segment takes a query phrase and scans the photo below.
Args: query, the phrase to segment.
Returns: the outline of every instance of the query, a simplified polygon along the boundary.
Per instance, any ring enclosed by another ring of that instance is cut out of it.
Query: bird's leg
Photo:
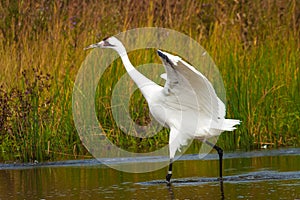
[[[222,174],[222,170],[223,172],[222,167],[223,152],[222,148],[218,147],[217,145],[213,144],[206,140],[205,139],[205,143],[214,148],[217,152],[219,156],[219,167],[220,177],[220,181],[223,181]]]
[[[172,167],[173,159],[170,159],[170,161],[167,175],[166,176],[166,180],[169,184],[170,182],[170,180],[172,176]]]

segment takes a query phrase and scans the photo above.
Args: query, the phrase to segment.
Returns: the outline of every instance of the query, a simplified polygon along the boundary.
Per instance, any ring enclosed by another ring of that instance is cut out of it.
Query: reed
[[[0,146],[2,160],[34,161],[66,159],[88,155],[76,132],[72,116],[72,90],[77,71],[88,52],[81,50],[86,46],[97,41],[106,36],[113,35],[132,28],[150,26],[170,28],[185,33],[200,43],[209,53],[216,63],[223,77],[227,95],[227,117],[236,118],[244,121],[234,133],[223,133],[218,142],[226,149],[243,149],[258,148],[265,143],[273,147],[299,145],[300,93],[299,63],[300,53],[299,15],[300,11],[299,1],[293,0],[262,1],[258,0],[248,1],[205,1],[164,1],[160,0],[144,1],[47,1],[39,2],[34,0],[22,1],[11,1],[0,2],[1,17],[0,22],[0,54],[1,58],[0,95]],[[109,138],[117,145],[133,151],[144,151],[156,149],[168,142],[168,131],[164,129],[152,138],[142,139],[126,135],[118,128],[113,119],[111,108],[111,89],[125,72],[119,59],[106,72],[100,81],[96,100],[98,118]],[[141,94],[137,92],[131,97],[130,114],[138,124],[147,124],[149,120],[147,105]],[[134,64],[152,62],[156,59],[154,51],[137,51],[129,55]],[[192,148],[197,149],[199,145],[195,144]]]

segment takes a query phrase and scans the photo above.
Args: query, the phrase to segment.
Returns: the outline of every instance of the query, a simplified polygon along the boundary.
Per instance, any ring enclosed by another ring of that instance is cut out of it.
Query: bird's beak
[[[95,44],[91,44],[93,45],[90,45],[84,48],[84,50],[93,49],[91,48],[96,48],[98,46]]]
[[[101,42],[94,44],[92,44],[84,48],[84,50],[86,50],[94,48],[98,48],[99,46],[99,48],[103,47],[104,42],[102,40]]]

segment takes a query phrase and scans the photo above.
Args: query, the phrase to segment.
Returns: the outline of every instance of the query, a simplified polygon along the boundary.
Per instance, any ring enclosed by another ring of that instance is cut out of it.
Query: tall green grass
[[[220,145],[228,149],[243,148],[241,149],[258,148],[263,144],[268,144],[274,147],[299,145],[300,92],[299,63],[300,54],[299,31],[299,20],[300,6],[297,0],[254,1],[164,1],[160,0],[135,2],[131,1],[49,1],[39,2],[34,0],[24,1],[7,1],[0,2],[1,17],[0,22],[0,54],[1,58],[0,95],[0,147],[2,159],[26,161],[68,159],[88,155],[76,132],[72,117],[72,90],[77,71],[88,52],[81,50],[86,46],[108,36],[133,28],[152,26],[169,28],[185,33],[200,43],[209,53],[216,63],[223,77],[227,95],[227,117],[241,119],[243,122],[234,133],[223,133],[219,140]],[[153,138],[143,139],[132,137],[122,133],[113,120],[110,105],[111,88],[125,72],[119,59],[105,73],[97,89],[99,92],[96,100],[98,118],[106,131],[107,136],[116,144],[125,148],[140,151],[158,148],[168,142],[167,130],[163,130]],[[136,92],[131,99],[130,109],[132,118],[140,124],[147,124],[149,120],[147,106],[140,93]],[[137,51],[129,55],[134,64],[159,61],[153,51]],[[110,74],[114,74],[113,80]]]

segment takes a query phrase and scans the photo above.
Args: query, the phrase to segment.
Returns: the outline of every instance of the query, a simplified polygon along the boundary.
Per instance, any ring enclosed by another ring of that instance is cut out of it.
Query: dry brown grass
[[[261,143],[270,143],[276,145],[299,145],[300,93],[299,63],[300,53],[299,32],[300,6],[297,0],[253,1],[242,0],[226,1],[194,1],[148,0],[136,1],[64,1],[13,1],[7,0],[0,3],[0,40],[1,74],[0,79],[2,99],[12,91],[17,89],[23,96],[28,87],[22,72],[32,72],[25,75],[34,81],[35,74],[32,69],[37,69],[44,75],[48,73],[53,79],[49,82],[50,87],[43,92],[43,96],[27,102],[31,106],[43,105],[47,99],[51,99],[51,103],[46,104],[50,121],[37,123],[34,117],[28,121],[27,139],[16,137],[22,133],[13,125],[20,123],[20,119],[13,115],[7,116],[6,109],[10,112],[19,112],[12,106],[7,109],[7,104],[1,103],[1,123],[7,124],[0,127],[0,146],[3,152],[14,149],[13,153],[23,160],[44,159],[57,159],[46,154],[46,148],[58,152],[86,154],[77,136],[72,120],[71,101],[72,89],[76,74],[87,53],[81,49],[86,46],[103,38],[130,29],[150,26],[170,28],[184,33],[195,39],[206,48],[215,61],[223,76],[227,92],[228,108],[228,116],[241,119],[243,123],[234,134],[224,134],[219,141],[229,148],[248,148]],[[167,138],[155,138],[150,141],[143,141],[146,145],[156,145]],[[125,146],[136,145],[137,142],[122,140]],[[11,104],[17,104],[19,99],[12,96]],[[42,116],[42,112],[36,112],[32,109],[38,119]],[[27,148],[26,143],[34,145],[34,149]],[[119,134],[111,136],[121,140]],[[40,154],[34,153],[39,148]],[[106,116],[99,114],[99,118]],[[9,132],[7,126],[11,126]]]

